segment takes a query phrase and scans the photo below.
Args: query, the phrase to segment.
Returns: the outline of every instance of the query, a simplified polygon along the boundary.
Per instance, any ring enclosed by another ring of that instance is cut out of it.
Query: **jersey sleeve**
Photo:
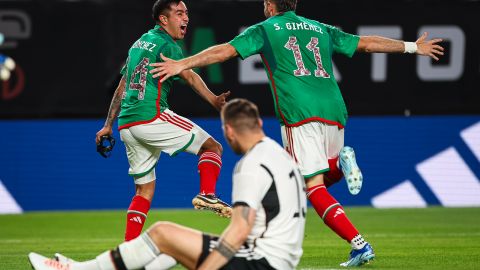
[[[264,46],[265,42],[265,37],[262,28],[260,24],[255,25],[251,26],[245,30],[228,43],[235,48],[239,55],[243,59],[247,58],[250,56],[261,52]]]
[[[357,48],[360,37],[352,34],[346,33],[342,31],[336,27],[328,25],[325,25],[328,31],[333,42],[333,48],[335,52],[343,54],[351,58],[355,52]]]
[[[233,179],[232,202],[233,206],[238,205],[245,205],[245,204],[254,209],[257,210],[261,207],[261,202],[273,181],[271,177],[265,172],[258,169],[253,172],[238,172],[234,174]]]

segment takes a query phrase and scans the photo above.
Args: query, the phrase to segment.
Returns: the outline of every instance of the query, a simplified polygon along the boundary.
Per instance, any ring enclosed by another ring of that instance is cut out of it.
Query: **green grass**
[[[377,256],[376,261],[362,268],[372,269],[480,269],[480,208],[442,208],[381,210],[369,208],[347,208],[347,214],[367,240],[371,243]],[[123,211],[93,211],[91,212],[39,212],[20,215],[0,215],[0,270],[18,270],[31,269],[26,256],[31,250],[49,256],[59,251],[75,259],[82,260],[93,258],[101,252],[114,247],[122,241],[125,221]],[[330,231],[311,209],[308,213],[303,257],[298,269],[340,269],[338,264],[346,259],[350,246]],[[168,220],[213,233],[220,233],[227,224],[228,220],[220,218],[208,212],[181,210],[155,210],[150,212],[147,226],[158,220]]]

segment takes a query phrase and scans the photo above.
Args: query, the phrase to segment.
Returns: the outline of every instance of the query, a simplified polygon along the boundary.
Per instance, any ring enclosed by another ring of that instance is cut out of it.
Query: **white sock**
[[[177,264],[177,261],[172,257],[168,255],[164,254],[161,254],[151,262],[146,266],[145,265],[145,270],[167,270],[173,267]]]
[[[90,261],[80,262],[76,262],[71,264],[71,270],[101,270],[98,265],[96,260],[88,260]]]
[[[360,234],[358,234],[353,238],[351,242],[350,242],[353,249],[357,249],[358,250],[363,248],[367,243]]]
[[[141,269],[155,259],[161,253],[146,232],[138,237],[130,241],[120,244],[117,250],[120,251],[107,251],[101,254],[94,260],[83,262],[79,262],[71,264],[71,270],[116,270],[116,267],[114,263],[115,259],[112,259],[112,254],[116,254],[127,269]]]
[[[142,268],[148,264],[156,258],[160,253],[158,248],[146,232],[138,237],[130,241],[121,244],[118,248],[124,263],[127,269],[138,269]]]
[[[115,270],[115,267],[111,259],[110,251],[105,251],[105,252],[96,257],[96,259],[83,262],[75,262],[71,264],[71,270]]]

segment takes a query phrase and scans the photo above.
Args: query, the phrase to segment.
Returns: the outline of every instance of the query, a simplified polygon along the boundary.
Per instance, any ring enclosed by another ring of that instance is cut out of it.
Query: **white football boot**
[[[357,195],[360,191],[362,187],[363,180],[363,176],[361,171],[357,164],[354,150],[350,147],[345,145],[340,152],[339,157],[341,168],[347,183],[348,188],[349,192],[353,195]]]
[[[70,264],[64,264],[60,262],[55,259],[48,258],[39,254],[32,252],[27,255],[32,266],[35,270],[70,270]]]

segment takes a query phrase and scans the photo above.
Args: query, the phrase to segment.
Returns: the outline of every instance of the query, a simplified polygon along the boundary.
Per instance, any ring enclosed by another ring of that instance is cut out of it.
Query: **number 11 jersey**
[[[334,51],[350,57],[354,54],[359,40],[358,36],[343,32],[335,27],[296,15],[292,10],[272,17],[248,28],[230,42],[242,59],[255,54],[260,54],[269,80],[274,102],[276,115],[281,124],[292,127],[301,125],[308,122],[317,121],[323,122],[343,128],[347,119],[347,110],[338,85],[334,77],[331,57]]]

